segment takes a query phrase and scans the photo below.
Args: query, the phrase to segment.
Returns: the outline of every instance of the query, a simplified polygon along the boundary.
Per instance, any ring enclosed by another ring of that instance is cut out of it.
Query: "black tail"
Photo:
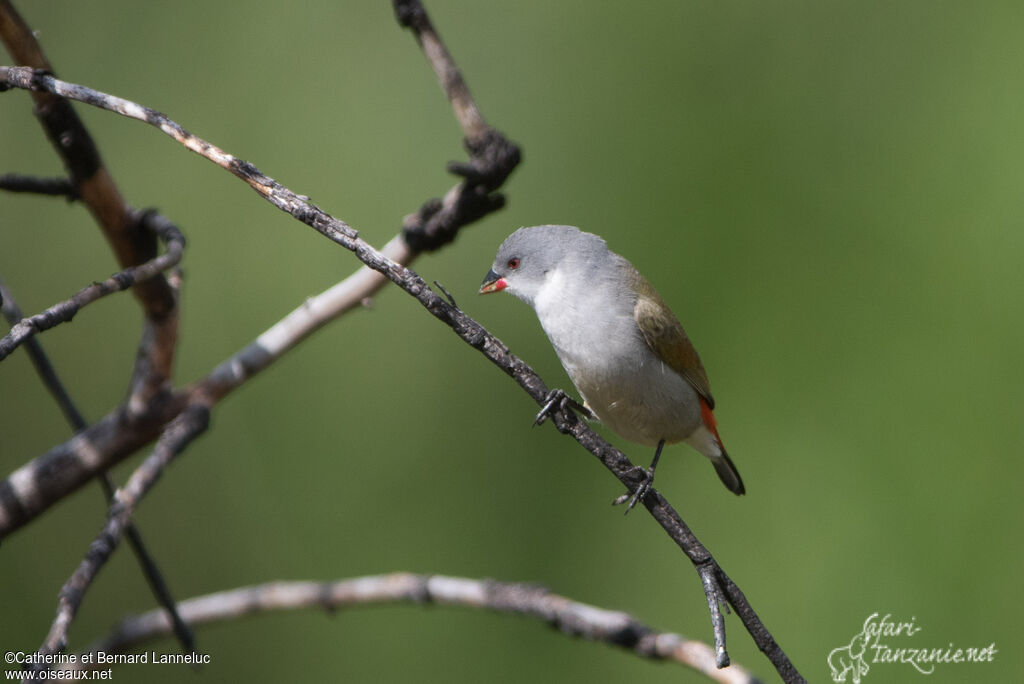
[[[745,494],[745,488],[742,480],[735,466],[723,448],[720,457],[712,457],[711,460],[720,479],[725,486],[732,492],[737,495],[741,495]]]

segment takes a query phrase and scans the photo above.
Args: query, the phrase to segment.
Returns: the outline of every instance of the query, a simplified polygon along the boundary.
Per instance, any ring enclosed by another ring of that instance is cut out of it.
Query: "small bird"
[[[603,238],[571,226],[544,225],[521,228],[510,235],[500,246],[492,266],[478,291],[482,294],[506,290],[533,308],[569,377],[584,400],[583,407],[623,439],[657,449],[643,481],[631,498],[627,511],[646,495],[652,484],[657,464],[664,445],[685,442],[710,459],[722,483],[737,496],[745,493],[744,485],[720,438],[712,410],[715,405],[704,368],[682,325],[648,281],[623,257],[609,250]],[[536,420],[541,423],[554,406],[568,401],[563,391],[554,390]],[[615,501],[623,504],[628,494]]]

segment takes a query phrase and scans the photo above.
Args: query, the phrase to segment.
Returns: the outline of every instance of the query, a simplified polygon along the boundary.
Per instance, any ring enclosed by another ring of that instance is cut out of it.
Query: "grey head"
[[[510,235],[499,247],[494,261],[480,289],[481,293],[493,292],[505,289],[532,306],[536,296],[548,277],[556,269],[567,270],[561,267],[572,266],[571,271],[583,277],[605,265],[609,253],[605,241],[597,235],[584,232],[575,227],[562,225],[542,225],[521,228]]]

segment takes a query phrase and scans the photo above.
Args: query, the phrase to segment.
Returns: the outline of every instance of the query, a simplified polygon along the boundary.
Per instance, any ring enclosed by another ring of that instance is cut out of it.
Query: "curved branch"
[[[448,166],[449,171],[463,177],[464,181],[456,185],[440,200],[432,199],[404,220],[403,231],[406,241],[418,251],[431,251],[453,240],[459,226],[503,207],[505,197],[494,191],[502,185],[521,160],[521,149],[487,124],[475,103],[461,73],[434,27],[420,0],[392,0],[398,23],[412,31],[435,73],[464,134],[464,145],[470,155],[468,163],[451,162]]]
[[[70,397],[49,359],[38,340],[28,339],[25,345],[27,352],[39,378],[54,399],[74,432],[79,432],[87,427],[87,422]],[[24,318],[23,313],[9,288],[0,279],[0,312],[12,327]]]
[[[192,626],[238,619],[248,616],[288,610],[321,609],[330,612],[354,606],[400,603],[431,603],[513,613],[537,618],[555,627],[564,634],[625,649],[641,657],[675,662],[697,670],[714,681],[735,684],[752,684],[757,681],[745,668],[734,665],[725,670],[717,670],[714,650],[706,644],[676,634],[656,631],[627,614],[573,601],[537,585],[435,575],[393,573],[324,582],[279,582],[243,587],[189,599],[178,604],[183,616]],[[87,652],[117,653],[170,633],[170,624],[163,610],[156,610],[124,619],[107,638],[91,645]],[[76,663],[63,664],[66,669],[83,668],[80,657]]]
[[[0,362],[20,345],[38,333],[72,320],[81,308],[107,295],[125,290],[179,264],[184,251],[185,239],[177,227],[165,220],[157,223],[153,212],[135,213],[133,220],[147,230],[152,230],[167,245],[165,253],[139,265],[127,268],[100,282],[96,282],[84,288],[70,298],[52,306],[40,313],[20,320],[13,324],[9,333],[0,340]]]
[[[397,21],[401,26],[410,28],[438,78],[441,87],[452,106],[457,120],[466,138],[479,139],[486,135],[488,127],[474,101],[458,68],[431,22],[420,0],[392,0]]]
[[[213,369],[208,375],[185,390],[188,395],[195,398],[202,397],[211,403],[219,400],[280,358],[314,332],[345,313],[366,303],[388,280],[374,269],[364,266],[350,276],[327,290],[309,299],[257,337],[254,341]],[[408,265],[417,256],[401,236],[396,236],[381,251],[397,263]]]

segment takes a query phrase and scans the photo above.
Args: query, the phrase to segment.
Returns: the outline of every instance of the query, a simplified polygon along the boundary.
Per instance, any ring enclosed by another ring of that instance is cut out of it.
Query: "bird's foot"
[[[654,470],[651,466],[646,470],[636,467],[636,470],[643,472],[643,478],[637,487],[632,493],[628,492],[616,498],[611,505],[619,505],[628,502],[625,514],[629,513],[639,501],[643,499],[651,489],[654,481]]]
[[[552,389],[547,395],[543,406],[536,416],[533,426],[538,426],[542,424],[556,411],[563,410],[569,408],[581,414],[586,418],[592,418],[593,414],[585,405],[581,404],[570,397],[561,389]]]

